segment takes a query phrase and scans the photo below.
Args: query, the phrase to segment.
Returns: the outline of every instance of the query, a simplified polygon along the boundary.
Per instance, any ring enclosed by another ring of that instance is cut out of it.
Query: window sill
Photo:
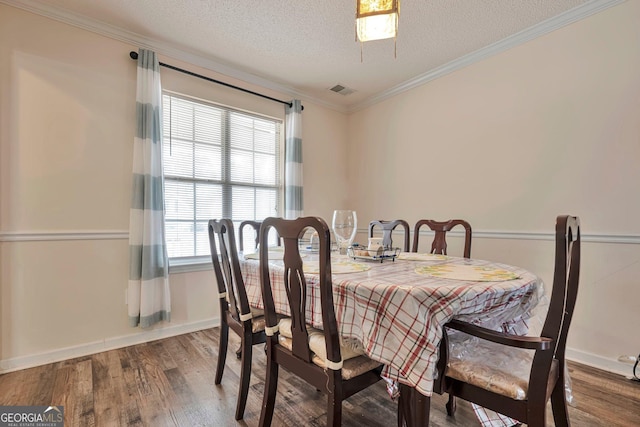
[[[171,258],[169,261],[169,273],[172,274],[212,270],[212,266],[211,261],[209,257],[186,257],[184,258]]]

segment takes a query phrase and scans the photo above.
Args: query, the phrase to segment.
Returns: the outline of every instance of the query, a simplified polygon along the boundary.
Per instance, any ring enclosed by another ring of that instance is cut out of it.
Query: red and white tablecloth
[[[480,260],[450,257],[409,260],[400,258],[393,261],[387,259],[384,263],[360,261],[370,267],[366,270],[333,275],[333,293],[336,316],[342,336],[359,339],[368,357],[384,364],[383,377],[414,387],[426,397],[432,394],[435,369],[443,325],[453,317],[494,328],[501,327],[513,333],[526,333],[528,320],[542,293],[543,282],[532,273],[517,267]],[[499,269],[514,273],[517,279],[494,281],[475,281],[454,279],[425,274],[425,266],[434,266],[445,263],[453,269],[457,265]],[[259,261],[244,259],[241,263],[250,305],[263,309],[259,273]],[[321,306],[317,289],[318,276],[307,273],[307,321],[315,327],[322,328]],[[282,268],[271,268],[276,311],[289,314],[283,285]],[[332,254],[333,262],[345,262],[347,257]],[[273,260],[274,266],[282,266],[282,260]],[[313,262],[313,257],[304,257],[303,262]]]

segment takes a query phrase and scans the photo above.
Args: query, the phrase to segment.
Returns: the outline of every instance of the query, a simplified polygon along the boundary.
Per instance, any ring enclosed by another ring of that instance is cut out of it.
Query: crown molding
[[[393,87],[347,108],[349,113],[355,112],[371,106],[399,94],[424,84],[475,63],[549,33],[617,5],[623,3],[628,0],[592,0],[558,15],[487,46],[452,61]]]
[[[191,64],[252,84],[288,95],[293,98],[314,103],[339,112],[346,113],[347,107],[322,100],[298,91],[293,88],[239,69],[187,48],[173,44],[149,38],[134,32],[108,24],[56,7],[54,2],[45,2],[30,0],[0,0],[0,4],[4,4],[42,16],[122,42],[141,48],[150,49],[161,55]],[[129,56],[129,50],[122,54]]]
[[[205,68],[218,73],[269,89],[343,113],[352,113],[366,108],[453,72],[556,30],[622,3],[628,0],[592,0],[506,38],[443,65],[368,98],[361,102],[346,107],[319,99],[300,92],[293,88],[238,69],[182,47],[152,39],[130,31],[81,16],[77,14],[56,8],[52,3],[44,3],[32,0],[0,0],[1,3],[43,16],[132,45],[153,50],[159,54]]]

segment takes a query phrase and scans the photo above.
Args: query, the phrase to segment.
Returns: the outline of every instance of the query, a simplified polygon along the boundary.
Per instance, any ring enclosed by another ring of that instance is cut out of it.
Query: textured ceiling
[[[394,59],[394,40],[383,40],[364,43],[361,62],[361,44],[355,41],[355,0],[265,0],[259,1],[211,0],[13,0],[4,3],[28,5],[31,11],[40,7],[63,12],[69,16],[121,29],[135,38],[200,57],[220,66],[218,70],[236,70],[241,74],[268,80],[295,93],[346,109],[352,109],[380,95],[456,60],[558,16],[569,14],[594,3],[608,3],[600,0],[401,0],[397,55]],[[332,92],[327,89],[339,83],[356,91],[346,97]]]

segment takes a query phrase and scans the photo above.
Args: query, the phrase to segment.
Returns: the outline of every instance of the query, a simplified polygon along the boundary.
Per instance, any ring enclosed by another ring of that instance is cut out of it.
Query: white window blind
[[[163,98],[163,162],[165,183],[165,225],[169,258],[210,256],[207,227],[208,219],[232,218],[237,228],[242,220],[261,220],[269,216],[278,216],[281,194],[280,154],[281,132],[282,121],[172,94],[164,93]],[[254,236],[246,233],[244,244],[246,248],[252,248]]]

